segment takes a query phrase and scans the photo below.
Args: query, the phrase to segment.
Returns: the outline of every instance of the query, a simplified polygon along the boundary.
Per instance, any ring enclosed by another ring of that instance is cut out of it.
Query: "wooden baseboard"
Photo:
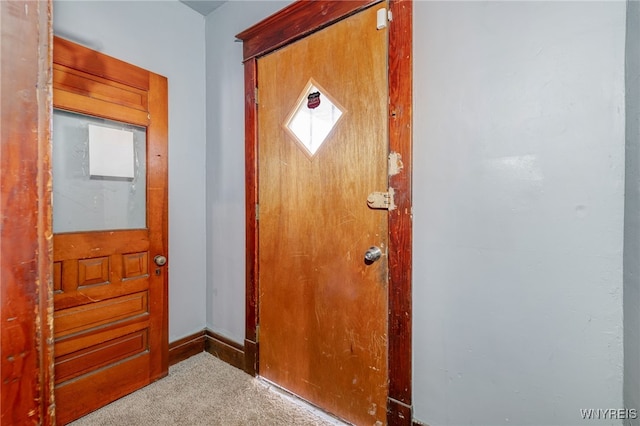
[[[245,362],[244,371],[248,374],[255,377],[258,371],[257,345],[259,345],[255,342],[247,339],[245,339]]]
[[[235,342],[208,329],[203,330],[185,337],[169,344],[169,365],[173,365],[190,357],[198,354],[202,352],[207,352],[235,367],[240,369],[245,370],[245,353],[244,346]]]
[[[169,366],[173,365],[197,354],[205,351],[206,330],[202,330],[202,331],[192,334],[169,344]]]
[[[205,351],[211,354],[237,368],[243,370],[245,369],[245,354],[243,345],[237,343],[229,339],[215,333],[207,329],[205,332]]]

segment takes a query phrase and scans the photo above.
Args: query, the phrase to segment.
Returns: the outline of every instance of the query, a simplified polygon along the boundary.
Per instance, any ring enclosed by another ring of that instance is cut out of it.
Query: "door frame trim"
[[[0,321],[1,331],[0,346],[2,379],[0,385],[0,423],[54,425],[55,421],[55,405],[53,387],[53,324],[52,251],[50,132],[51,109],[52,1],[34,2],[22,1],[0,2],[0,49],[2,53],[2,74],[0,78],[0,115],[2,131],[0,146],[0,174],[2,182],[0,201],[3,219],[0,229],[1,272]],[[29,13],[19,13],[28,7]]]
[[[389,425],[410,425],[412,420],[412,146],[413,81],[412,44],[413,0],[389,0],[388,5],[393,17],[389,27],[388,79],[389,83],[389,114],[388,119],[390,160],[396,173],[389,176],[389,187],[394,189],[394,201],[397,208],[388,214],[389,232],[388,355],[389,389],[387,408],[387,420]],[[382,1],[380,0],[361,0],[349,1],[321,0],[316,1],[297,1],[237,35],[243,43],[245,94],[245,207],[246,252],[245,371],[253,376],[259,372],[258,343],[258,223],[257,216],[258,194],[258,116],[256,98],[257,58]]]

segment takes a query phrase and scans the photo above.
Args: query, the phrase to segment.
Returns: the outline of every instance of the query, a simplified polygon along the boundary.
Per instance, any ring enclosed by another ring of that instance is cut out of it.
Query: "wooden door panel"
[[[110,339],[81,350],[75,350],[69,354],[59,355],[55,371],[56,383],[64,382],[87,373],[95,369],[109,365],[143,352],[148,348],[148,334],[146,329],[142,329],[116,338]]]
[[[149,267],[150,258],[149,253],[150,244],[147,230],[133,230],[129,231],[112,231],[58,234],[54,235],[54,286],[57,290],[54,295],[54,299],[56,310],[65,309],[86,303],[91,303],[148,289]],[[99,266],[108,267],[105,277],[95,278]],[[88,253],[95,255],[95,257],[83,258]],[[87,282],[87,272],[90,278]],[[59,279],[60,283],[55,282]]]
[[[93,257],[97,257],[101,255],[109,255],[116,252],[123,253],[148,250],[149,246],[149,232],[145,229],[138,230],[90,232],[57,234],[56,233],[55,238],[59,244],[54,247],[54,255],[57,259],[62,260],[78,258],[88,252],[92,253]],[[96,245],[95,241],[102,241]]]
[[[115,363],[108,367],[101,370],[103,374],[95,375],[84,375],[56,386],[55,391],[58,424],[65,424],[88,413],[87,407],[95,407],[97,400],[113,401],[140,388],[140,383],[146,383],[151,373],[151,358],[148,351],[144,351],[140,355],[128,358],[126,362]]]
[[[132,279],[116,284],[103,284],[87,287],[80,288],[80,291],[73,291],[65,292],[59,291],[54,294],[55,304],[57,310],[64,309],[88,303],[104,300],[124,294],[128,294],[148,290],[149,286],[145,279]],[[66,277],[68,282],[77,283],[77,280],[67,278],[78,276],[72,272],[78,268],[69,267],[63,269],[65,272],[70,271],[73,273],[66,273],[64,280]],[[63,262],[68,265],[77,261],[72,260]]]
[[[56,343],[56,357],[64,357],[83,350],[93,345],[97,345],[102,342],[106,342],[114,340],[135,332],[146,329],[149,325],[148,321],[141,321],[141,318],[133,318],[128,320],[124,320],[116,325],[110,325],[102,328],[92,333],[86,333],[82,335],[72,335],[59,338]],[[56,359],[57,363],[61,359]]]
[[[376,30],[376,8],[371,8],[283,48],[258,60],[259,119],[259,268],[260,374],[270,380],[335,414],[357,424],[384,423],[386,416],[387,381],[387,286],[388,268],[386,256],[371,265],[364,262],[364,253],[371,246],[387,247],[387,211],[369,209],[366,202],[369,193],[387,189],[387,129],[386,30]],[[285,129],[286,123],[309,80],[318,82],[325,94],[320,97],[335,99],[344,110],[339,121],[315,155],[311,157]]]
[[[58,90],[74,93],[88,97],[105,101],[119,105],[125,106],[142,111],[148,111],[148,95],[146,90],[142,90],[106,79],[84,72],[58,64],[53,64],[53,82]]]
[[[93,333],[96,328],[137,316],[148,313],[148,293],[146,291],[119,297],[111,298],[98,302],[88,303],[66,309],[56,309],[54,318],[55,324],[55,337],[60,338],[67,335],[80,333],[91,330]]]
[[[96,98],[88,97],[84,95],[64,90],[54,88],[53,95],[56,100],[56,106],[61,109],[76,112],[84,112],[94,110],[101,111],[100,116],[114,120],[142,126],[148,125],[149,121],[147,112],[121,105],[115,104],[111,102]]]
[[[110,282],[110,257],[97,257],[99,258],[81,259],[77,260],[78,272],[78,288],[96,285],[109,284]]]
[[[67,232],[53,235],[54,284],[55,388],[59,424],[64,424],[131,392],[166,374],[168,369],[167,268],[152,265],[154,255],[167,255],[167,190],[167,83],[165,78],[66,41],[56,38],[54,46],[54,108],[146,127],[145,158],[146,226],[142,229]]]
[[[122,277],[123,280],[129,280],[137,278],[147,278],[149,271],[148,267],[149,263],[149,257],[148,252],[144,251],[145,252],[127,253],[122,255],[122,268],[123,266]]]

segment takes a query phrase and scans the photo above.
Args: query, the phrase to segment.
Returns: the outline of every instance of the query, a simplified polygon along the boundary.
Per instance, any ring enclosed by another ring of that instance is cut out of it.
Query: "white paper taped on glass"
[[[133,132],[94,125],[89,125],[89,171],[91,177],[95,176],[121,178],[134,178],[135,169]]]

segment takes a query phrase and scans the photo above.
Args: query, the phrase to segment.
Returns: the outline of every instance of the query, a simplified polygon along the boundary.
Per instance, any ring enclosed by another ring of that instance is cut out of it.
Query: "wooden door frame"
[[[53,383],[53,322],[51,212],[51,182],[49,149],[51,98],[51,0],[37,2],[27,1],[0,2],[1,52],[1,137],[0,148],[2,189],[0,198],[2,217],[0,252],[2,261],[0,283],[1,358],[0,424],[33,424],[50,425],[55,423]]]
[[[412,421],[412,225],[412,35],[413,0],[389,0],[388,6],[392,16],[389,28],[388,78],[389,82],[389,144],[390,160],[389,187],[394,189],[394,201],[397,208],[388,214],[389,233],[388,354],[389,388],[387,408],[387,421],[389,425],[409,425]],[[300,0],[237,35],[243,42],[245,101],[246,269],[245,355],[245,371],[255,376],[259,371],[258,344],[258,223],[257,218],[258,192],[258,113],[256,100],[257,74],[257,61],[259,57],[382,1],[366,0],[342,1],[330,0],[308,1]]]

